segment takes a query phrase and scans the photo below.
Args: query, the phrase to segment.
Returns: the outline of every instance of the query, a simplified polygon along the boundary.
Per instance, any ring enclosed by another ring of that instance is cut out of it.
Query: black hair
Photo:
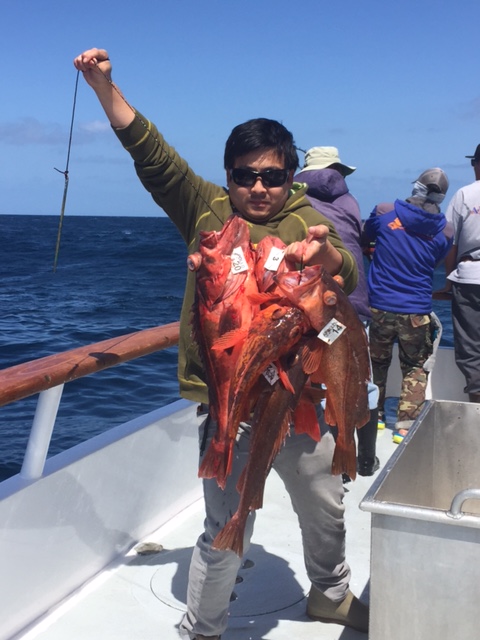
[[[232,131],[226,143],[224,158],[224,166],[226,170],[234,168],[235,159],[254,151],[262,149],[271,149],[284,159],[285,168],[289,170],[296,170],[300,164],[292,134],[282,124],[277,121],[264,118],[256,118],[236,126]]]

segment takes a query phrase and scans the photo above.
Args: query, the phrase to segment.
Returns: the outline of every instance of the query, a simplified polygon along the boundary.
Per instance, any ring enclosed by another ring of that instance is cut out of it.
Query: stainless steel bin
[[[458,638],[473,640],[480,637],[478,614],[480,598],[480,404],[431,400],[425,407],[405,439],[388,462],[360,504],[360,508],[371,513],[370,640],[442,640]]]

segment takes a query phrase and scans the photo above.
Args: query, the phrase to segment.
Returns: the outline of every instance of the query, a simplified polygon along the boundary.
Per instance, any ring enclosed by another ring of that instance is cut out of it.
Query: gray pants
[[[452,305],[452,314],[456,364],[466,379],[465,394],[480,394],[480,324],[479,320],[480,302],[480,285],[472,284],[463,284],[452,282],[452,289],[453,296]]]
[[[306,569],[312,583],[334,601],[341,601],[346,595],[350,578],[350,569],[345,560],[345,533],[342,477],[331,475],[331,464],[335,442],[330,431],[321,418],[322,441],[315,443],[308,435],[295,435],[293,431],[274,462],[274,468],[283,481],[289,494],[301,528]],[[239,501],[236,483],[247,461],[249,445],[249,427],[240,428],[234,451],[233,471],[223,492],[214,480],[205,480],[203,484],[206,509],[205,530],[198,539],[191,560],[187,598],[187,611],[180,627],[184,634],[194,639],[196,633],[208,636],[221,635],[227,627],[227,618],[230,598],[242,560],[234,552],[213,550],[211,544],[214,538],[237,508]],[[254,511],[248,518],[244,542],[244,552],[248,549],[253,530],[255,515]],[[209,422],[207,444],[217,428],[215,423]],[[200,427],[199,436],[202,443],[205,426],[205,421]],[[278,534],[272,530],[272,537]]]

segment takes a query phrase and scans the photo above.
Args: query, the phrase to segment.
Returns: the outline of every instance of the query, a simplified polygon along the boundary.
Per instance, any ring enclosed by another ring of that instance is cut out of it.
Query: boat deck
[[[163,549],[155,553],[140,556],[134,549],[49,614],[34,627],[16,638],[26,640],[169,640],[179,639],[178,624],[184,611],[188,569],[193,544],[202,528],[203,504],[200,500],[142,542],[162,544]],[[245,556],[231,606],[229,626],[222,640],[359,640],[366,635],[338,625],[310,621],[305,615],[306,597],[310,586],[304,567],[299,528],[288,497],[278,476],[272,471],[267,481],[264,508],[258,512],[252,546]],[[346,486],[347,559],[352,569],[351,590],[365,602],[369,599],[370,547],[370,513],[359,510],[359,505],[378,473],[371,477],[360,477]],[[382,468],[399,445],[393,444],[391,428],[378,432],[377,452]]]

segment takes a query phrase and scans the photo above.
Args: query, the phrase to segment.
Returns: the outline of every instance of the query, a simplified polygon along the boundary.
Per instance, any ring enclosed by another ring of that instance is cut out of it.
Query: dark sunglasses
[[[259,177],[265,187],[279,187],[285,184],[288,178],[289,173],[289,169],[271,169],[261,172],[245,168],[237,168],[229,170],[232,181],[239,186],[246,187],[250,187],[254,185]]]
[[[480,160],[477,158],[478,159],[473,158],[471,160],[471,166],[474,167],[475,167],[476,163]]]

